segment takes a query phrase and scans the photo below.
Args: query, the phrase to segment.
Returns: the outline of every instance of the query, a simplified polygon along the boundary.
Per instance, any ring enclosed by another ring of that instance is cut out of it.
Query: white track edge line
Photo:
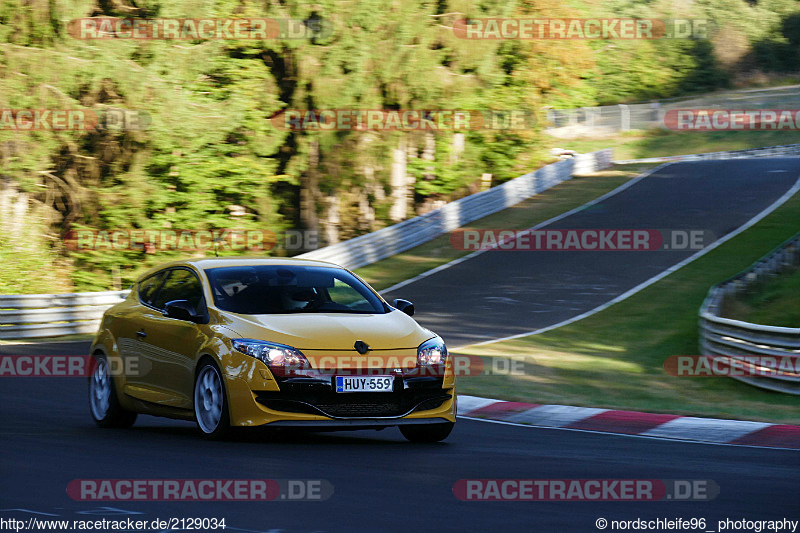
[[[744,444],[735,444],[728,442],[716,442],[664,437],[636,434],[619,433],[575,428],[544,426],[511,422],[505,421],[471,417],[457,414],[457,418],[468,420],[520,427],[566,431],[619,436],[624,437],[632,437],[646,439],[693,444],[724,446],[745,448],[766,449],[779,450],[796,452],[800,451],[794,448],[790,448],[770,446],[763,446]]]

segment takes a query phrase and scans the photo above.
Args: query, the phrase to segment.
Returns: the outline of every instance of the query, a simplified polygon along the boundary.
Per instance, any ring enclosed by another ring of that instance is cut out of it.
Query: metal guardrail
[[[648,102],[568,109],[548,109],[546,131],[558,137],[567,138],[593,134],[606,134],[632,130],[643,130],[666,127],[664,117],[670,110],[683,109],[760,109],[771,108],[796,109],[800,104],[800,85],[771,88],[723,92],[696,97],[685,97]]]
[[[760,157],[787,157],[800,156],[800,144],[791,144],[787,145],[782,145],[740,150],[669,156],[648,158],[629,160],[614,160],[615,164],[657,163],[675,161],[694,161],[734,159]]]
[[[712,356],[721,356],[742,362],[745,367],[749,366],[747,358],[764,356],[786,358],[794,363],[790,366],[796,370],[800,361],[800,328],[778,327],[751,323],[718,316],[725,299],[789,268],[800,266],[800,232],[752,265],[746,270],[712,287],[702,305],[699,314],[700,354]],[[751,385],[788,394],[800,395],[800,374],[783,370],[779,372],[762,366],[754,376],[731,376]]]
[[[408,250],[478,219],[505,209],[571,178],[575,174],[600,170],[611,166],[612,151],[608,149],[577,156],[554,163],[490,189],[449,203],[428,213],[358,237],[297,256],[303,258],[329,261],[351,269],[360,267]]]
[[[349,268],[357,268],[412,248],[473,221],[511,206],[570,178],[573,174],[598,170],[610,166],[612,155],[611,150],[602,150],[552,164],[491,189],[453,202],[429,213],[351,240],[298,256],[335,262]],[[53,295],[0,295],[0,339],[33,338],[95,332],[104,311],[127,296],[128,291],[111,291]],[[714,154],[698,154],[724,160],[725,151]],[[781,150],[788,147],[770,147],[757,150],[763,153],[768,150]],[[794,150],[798,145],[787,145]],[[734,153],[754,152],[749,150]]]
[[[34,295],[0,295],[0,339],[14,339],[57,336],[84,333],[96,333],[103,312],[111,306],[125,299],[129,291],[111,291],[107,292],[89,292],[69,294]]]
[[[356,268],[407,250],[468,223],[516,204],[529,197],[571,178],[573,174],[598,170],[611,165],[612,151],[608,149],[557,162],[493,188],[455,201],[429,213],[353,239],[304,254],[298,257],[330,261],[349,268]],[[128,291],[46,295],[0,296],[0,339],[47,337],[81,333],[94,333],[97,329],[104,310],[127,297]]]

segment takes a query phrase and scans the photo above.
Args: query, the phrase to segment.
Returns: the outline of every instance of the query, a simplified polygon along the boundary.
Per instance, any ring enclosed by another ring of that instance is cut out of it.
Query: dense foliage
[[[592,105],[681,95],[725,86],[738,75],[756,68],[785,72],[799,68],[800,24],[797,0],[699,0],[692,2],[618,0],[567,4],[554,0],[445,1],[411,0],[340,0],[271,2],[172,0],[0,0],[0,109],[90,108],[101,114],[111,109],[135,110],[147,127],[80,131],[0,131],[0,224],[0,292],[31,292],[70,286],[83,291],[127,285],[144,267],[182,253],[147,254],[137,250],[70,251],[62,244],[68,231],[83,228],[262,228],[277,232],[295,227],[321,232],[323,244],[351,238],[479,189],[484,173],[496,184],[524,173],[547,158],[541,127],[545,108]],[[587,16],[701,17],[717,21],[708,37],[643,41],[472,40],[457,38],[451,27],[458,19],[486,17],[578,17]],[[525,130],[422,131],[286,131],[269,121],[286,109],[342,109],[532,110],[539,123]],[[70,36],[66,24],[76,18],[102,16],[138,18],[183,17],[266,17],[304,21],[310,30],[304,38],[257,40],[78,40]],[[280,239],[272,254],[287,254]]]

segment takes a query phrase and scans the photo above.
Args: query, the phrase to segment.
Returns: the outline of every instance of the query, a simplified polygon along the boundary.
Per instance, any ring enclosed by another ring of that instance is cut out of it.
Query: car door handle
[[[142,339],[146,337],[147,335],[145,331],[144,330],[140,330],[136,332],[136,336],[140,339]]]

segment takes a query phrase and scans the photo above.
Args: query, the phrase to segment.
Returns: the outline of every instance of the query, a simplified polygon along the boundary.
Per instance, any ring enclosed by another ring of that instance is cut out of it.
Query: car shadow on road
[[[193,424],[179,422],[175,426],[161,425],[137,424],[128,429],[109,429],[91,428],[97,438],[108,438],[110,442],[122,439],[129,443],[139,440],[151,441],[155,438],[163,443],[165,439],[179,443],[188,441],[212,447],[234,443],[241,444],[278,446],[287,445],[295,446],[300,445],[316,446],[335,445],[360,446],[412,446],[412,444],[406,441],[396,428],[387,428],[379,431],[373,430],[343,431],[322,431],[279,428],[233,428],[227,436],[217,441],[205,440]],[[447,446],[447,442],[430,444],[414,444],[413,446]]]

